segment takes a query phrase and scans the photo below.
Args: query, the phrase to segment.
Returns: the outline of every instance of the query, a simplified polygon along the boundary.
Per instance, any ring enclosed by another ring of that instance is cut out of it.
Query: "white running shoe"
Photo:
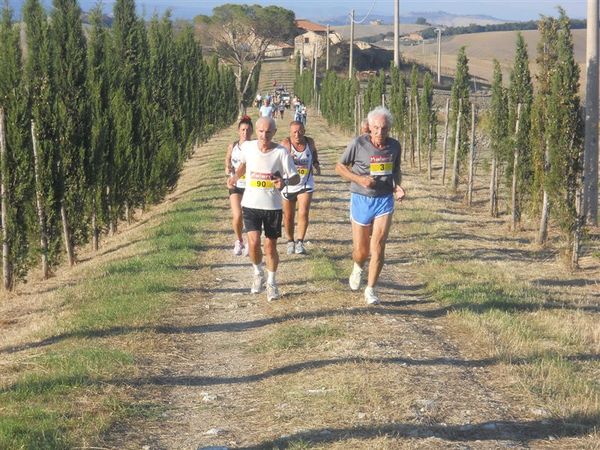
[[[349,283],[351,290],[355,291],[359,289],[360,287],[361,279],[363,270],[362,269],[358,269],[356,265],[353,265],[353,269],[351,274],[349,278]]]
[[[366,287],[364,292],[365,300],[368,305],[375,305],[380,304],[380,300],[376,293],[375,292],[374,288],[370,287]]]
[[[278,288],[276,284],[268,283],[266,285],[267,299],[268,301],[272,301],[276,300],[280,298],[280,294]]]
[[[254,275],[251,289],[251,293],[256,294],[261,292],[263,287],[264,280],[263,277],[263,273],[259,273]]]
[[[287,254],[290,255],[294,254],[295,250],[295,245],[294,241],[288,241],[287,244]]]
[[[306,252],[303,241],[300,241],[300,240],[295,243],[295,253],[298,254],[306,254]]]
[[[236,240],[234,246],[233,250],[233,254],[236,256],[241,256],[243,251],[244,246],[243,241],[239,240]]]

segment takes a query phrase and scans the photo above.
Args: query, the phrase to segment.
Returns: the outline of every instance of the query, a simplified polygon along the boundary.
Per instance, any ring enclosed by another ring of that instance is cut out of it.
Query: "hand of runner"
[[[227,185],[229,189],[233,189],[235,186],[238,180],[236,175],[232,175],[234,176],[229,176],[227,179]]]
[[[272,180],[274,185],[276,189],[281,190],[285,187],[285,183],[282,177],[275,175],[273,175]]]
[[[400,186],[396,186],[394,190],[395,194],[395,197],[398,202],[401,202],[405,196],[406,195],[404,189]]]
[[[366,175],[360,178],[360,185],[366,188],[372,188],[375,186],[376,182],[374,178],[370,176]]]

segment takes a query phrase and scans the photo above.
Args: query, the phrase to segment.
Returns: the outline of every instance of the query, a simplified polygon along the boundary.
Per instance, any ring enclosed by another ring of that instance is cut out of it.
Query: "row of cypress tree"
[[[4,111],[6,132],[0,167],[6,212],[2,224],[5,236],[5,286],[10,289],[15,280],[23,279],[41,255],[45,277],[65,252],[71,264],[75,261],[74,248],[92,240],[96,249],[102,231],[115,231],[119,219],[130,219],[133,210],[159,200],[175,185],[183,164],[196,141],[207,137],[218,128],[233,121],[237,113],[237,97],[234,74],[228,67],[219,65],[216,57],[206,63],[189,25],[176,33],[168,14],[161,18],[155,17],[148,23],[136,15],[134,0],[117,0],[114,6],[114,20],[111,28],[105,27],[99,7],[93,11],[89,27],[82,24],[82,12],[76,0],[54,0],[49,15],[38,0],[27,0],[22,11],[23,23],[14,23],[11,11],[5,2],[0,23],[0,108]]]
[[[580,69],[574,58],[573,40],[568,19],[563,9],[559,9],[559,18],[542,17],[537,25],[540,35],[536,60],[538,70],[535,90],[529,68],[529,57],[523,37],[519,34],[517,41],[517,50],[508,88],[503,87],[501,69],[496,61],[492,91],[492,105],[489,113],[494,162],[513,180],[515,196],[513,203],[513,223],[516,228],[524,211],[539,220],[538,244],[543,244],[547,241],[550,217],[571,245],[581,221],[577,205],[577,199],[581,184],[584,131],[579,89]],[[490,208],[493,215],[497,215],[497,204]]]
[[[498,191],[501,187],[500,178],[505,177],[506,197],[509,202],[516,230],[523,212],[540,221],[537,243],[546,243],[550,216],[562,233],[570,249],[577,236],[573,233],[582,225],[577,210],[577,196],[581,183],[583,140],[584,131],[579,96],[579,68],[574,59],[573,42],[568,18],[560,8],[558,18],[542,17],[538,24],[541,37],[536,61],[539,68],[535,96],[526,45],[520,32],[517,38],[515,58],[508,87],[504,87],[499,63],[495,62],[491,102],[486,121],[491,144],[490,213],[498,217]],[[413,67],[409,81],[398,68],[391,67],[389,74],[389,91],[383,71],[369,81],[361,94],[358,81],[341,78],[332,72],[326,74],[320,87],[321,111],[330,125],[334,124],[348,130],[356,129],[356,96],[361,97],[367,112],[381,103],[382,94],[387,94],[386,103],[394,117],[393,133],[402,141],[405,158],[410,155],[411,164],[415,165],[415,151],[421,168],[421,149],[427,149],[429,159],[437,141],[437,113],[433,107],[433,82],[429,73],[422,78],[422,89],[418,89],[418,71]],[[456,71],[451,93],[448,122],[450,126],[449,143],[456,148],[455,167],[452,188],[456,192],[470,152],[471,107],[468,60],[464,47],[458,51]],[[431,163],[428,174],[431,180]]]

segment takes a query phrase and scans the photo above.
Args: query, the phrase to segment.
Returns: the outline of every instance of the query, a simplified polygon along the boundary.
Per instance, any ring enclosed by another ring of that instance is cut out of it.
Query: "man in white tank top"
[[[282,211],[282,200],[281,191],[286,185],[298,183],[300,179],[290,155],[285,148],[272,142],[277,127],[273,118],[263,117],[256,122],[256,133],[258,140],[242,143],[241,163],[233,177],[229,178],[228,183],[231,189],[242,176],[246,175],[246,186],[242,200],[243,219],[248,238],[249,254],[254,270],[254,274],[251,292],[258,293],[262,290],[263,280],[261,234],[264,226],[265,239],[264,248],[267,272],[266,288],[268,301],[276,300],[280,297],[275,278],[279,260],[277,249],[277,240],[281,235]]]
[[[313,139],[305,136],[304,125],[298,121],[292,121],[290,125],[290,135],[282,141],[281,145],[287,148],[291,155],[301,180],[297,185],[285,187],[282,192],[284,199],[284,227],[287,237],[287,254],[305,254],[304,241],[309,221],[310,206],[314,189],[314,174],[320,175],[320,168],[317,149]],[[294,232],[296,211],[298,205],[298,224],[296,237]]]

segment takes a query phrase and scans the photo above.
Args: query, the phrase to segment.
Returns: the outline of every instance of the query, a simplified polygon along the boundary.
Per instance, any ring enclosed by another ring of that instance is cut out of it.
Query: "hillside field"
[[[469,69],[471,75],[491,82],[493,71],[493,60],[497,59],[503,68],[506,82],[507,81],[513,62],[518,31],[502,31],[457,35],[442,39],[442,74],[452,74],[456,65],[456,55],[462,46],[466,46],[466,53],[469,60]],[[427,66],[436,72],[437,44],[436,40],[421,45],[409,47],[401,46],[402,57],[409,61],[414,61]],[[575,57],[581,68],[581,86],[585,86],[585,62],[586,30],[582,29],[572,30],[574,42]],[[535,60],[537,53],[537,46],[539,39],[539,34],[537,30],[527,30],[521,32],[527,45],[532,75],[536,72]]]

